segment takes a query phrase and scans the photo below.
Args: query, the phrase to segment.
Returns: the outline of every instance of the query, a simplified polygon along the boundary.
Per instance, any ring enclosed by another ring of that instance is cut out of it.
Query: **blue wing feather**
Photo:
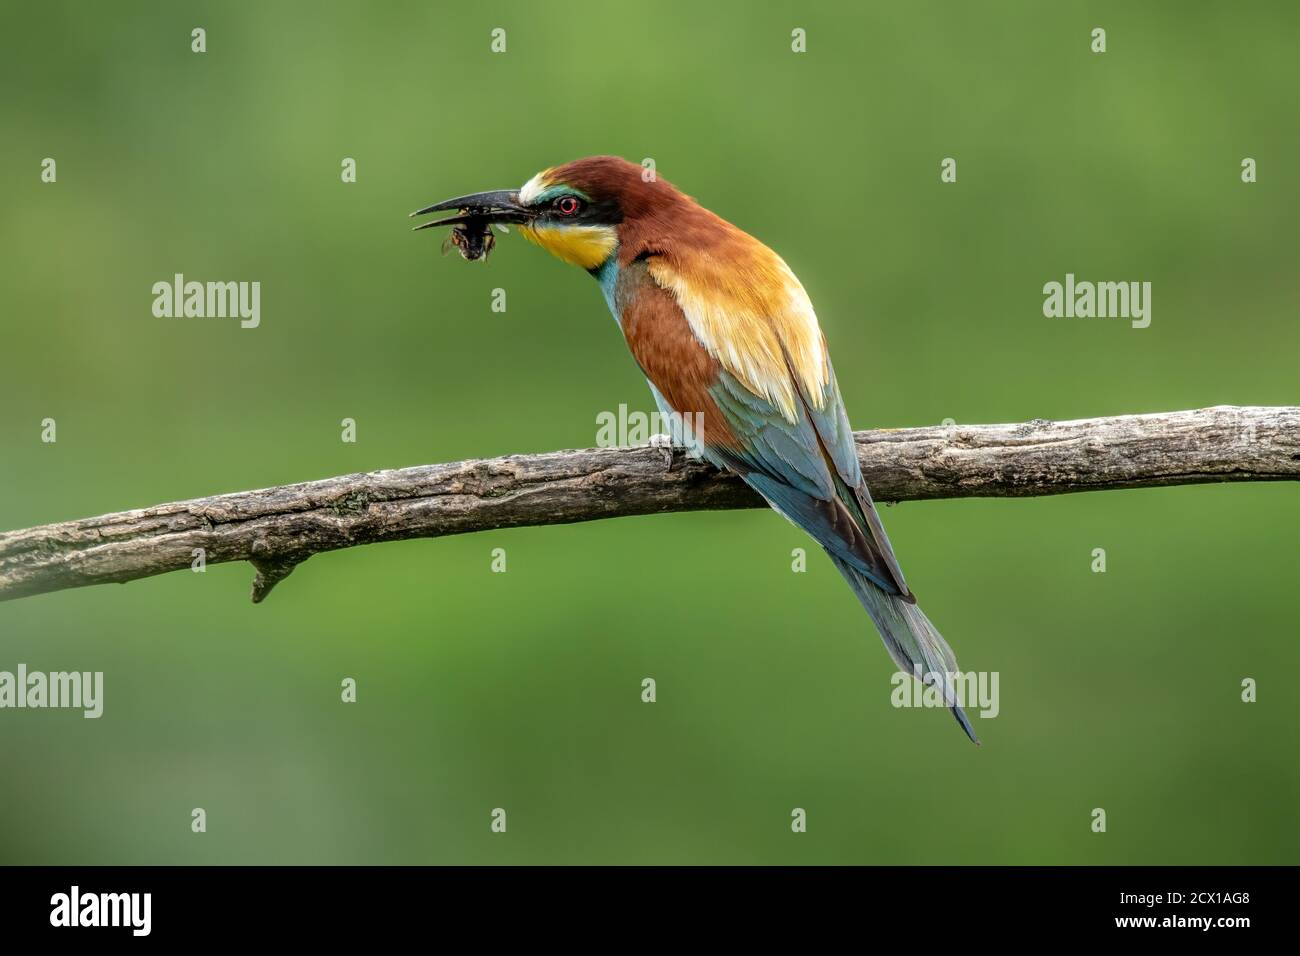
[[[908,594],[887,538],[883,534],[861,476],[846,415],[832,375],[821,410],[805,400],[799,403],[797,420],[791,424],[770,401],[753,393],[723,369],[710,393],[741,446],[739,450],[710,444],[705,434],[702,454],[717,465],[736,471],[777,510],[810,535],[832,555],[845,561],[889,594]],[[881,530],[879,536],[873,533],[873,524]]]

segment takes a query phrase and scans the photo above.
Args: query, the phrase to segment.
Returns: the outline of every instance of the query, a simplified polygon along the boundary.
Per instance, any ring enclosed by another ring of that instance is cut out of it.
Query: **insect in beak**
[[[525,223],[531,221],[536,212],[520,205],[517,191],[500,190],[459,197],[429,206],[412,213],[412,217],[439,211],[458,210],[458,215],[416,226],[416,230],[438,226],[451,226],[452,231],[443,245],[444,254],[454,245],[466,260],[473,261],[485,258],[491,253],[495,245],[494,225],[504,226],[508,223]]]
[[[495,234],[490,223],[484,217],[471,217],[462,222],[455,224],[441,246],[444,256],[454,245],[466,261],[474,261],[487,258],[495,247]]]

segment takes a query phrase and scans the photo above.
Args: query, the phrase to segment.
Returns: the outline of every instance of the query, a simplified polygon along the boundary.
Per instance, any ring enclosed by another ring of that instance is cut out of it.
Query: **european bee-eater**
[[[735,472],[773,507],[820,543],[873,620],[894,662],[906,673],[930,681],[971,739],[976,739],[955,691],[956,662],[950,647],[921,610],[905,580],[860,470],[852,434],[823,335],[805,288],[783,260],[768,247],[637,164],[602,155],[543,170],[518,189],[475,193],[428,206],[411,215],[458,209],[460,214],[418,227],[450,225],[465,258],[482,258],[493,224],[512,224],[528,239],[593,275],[678,444],[719,468]],[[683,429],[682,421],[703,421],[702,429]]]

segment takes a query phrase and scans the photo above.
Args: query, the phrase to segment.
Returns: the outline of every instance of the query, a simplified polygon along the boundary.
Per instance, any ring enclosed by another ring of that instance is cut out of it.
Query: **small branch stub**
[[[288,577],[301,561],[287,560],[275,560],[255,558],[250,558],[250,562],[255,570],[250,596],[253,603],[259,603],[264,600],[276,584]]]

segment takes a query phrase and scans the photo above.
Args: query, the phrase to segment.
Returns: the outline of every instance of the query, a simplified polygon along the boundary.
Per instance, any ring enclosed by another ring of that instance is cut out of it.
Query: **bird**
[[[849,421],[823,333],[806,290],[785,261],[765,244],[693,200],[652,169],[616,156],[590,156],[542,170],[518,188],[468,194],[417,209],[411,217],[457,210],[456,216],[424,222],[415,229],[449,225],[465,258],[482,258],[481,243],[463,242],[497,226],[514,226],[524,238],[593,276],[672,434],[670,438],[690,455],[736,475],[821,546],[866,611],[899,670],[933,687],[971,741],[979,743],[956,690],[957,664],[951,648],[920,607],[902,571],[860,469]],[[694,429],[680,427],[683,420],[703,423]]]

